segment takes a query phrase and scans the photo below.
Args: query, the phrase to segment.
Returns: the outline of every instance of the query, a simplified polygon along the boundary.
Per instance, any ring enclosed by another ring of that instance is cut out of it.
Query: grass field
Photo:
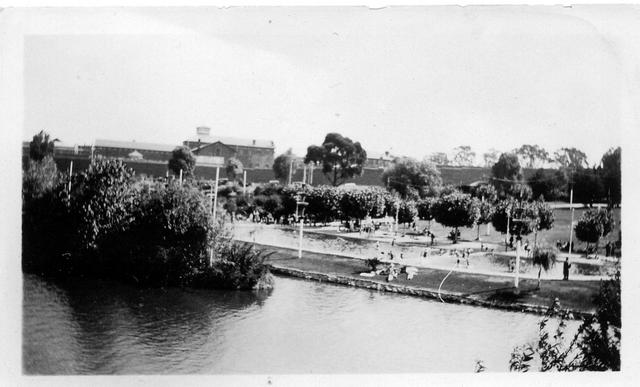
[[[543,230],[538,235],[538,242],[548,243],[555,247],[556,240],[569,241],[569,237],[571,217],[571,211],[568,209],[554,209],[554,227],[550,230]],[[480,228],[480,234],[481,240],[491,243],[503,243],[507,235],[496,232],[490,224],[489,227],[489,236],[486,235],[487,226],[483,224]],[[600,243],[599,253],[604,255],[604,246],[607,241],[617,241],[619,237],[620,225],[620,209],[614,209],[615,228],[614,231],[605,237]],[[431,221],[431,231],[439,238],[443,238],[447,236],[452,229],[446,228],[434,221]],[[475,240],[477,233],[476,228],[460,228],[461,239],[466,240]],[[577,240],[574,233],[573,237],[574,243],[574,252],[583,252],[587,245]],[[587,209],[574,209],[574,222],[576,222]],[[428,221],[419,221],[417,225],[419,229],[427,226]],[[524,238],[533,243],[534,235],[531,234]],[[402,225],[399,230],[402,231]]]

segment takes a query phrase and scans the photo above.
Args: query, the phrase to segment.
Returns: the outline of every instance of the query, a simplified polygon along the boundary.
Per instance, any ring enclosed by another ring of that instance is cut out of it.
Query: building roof
[[[153,151],[172,152],[178,145],[159,144],[138,142],[134,141],[119,141],[113,140],[95,139],[95,147],[116,148]]]
[[[252,139],[233,137],[211,136],[202,136],[198,137],[193,137],[187,140],[190,142],[198,142],[199,140],[204,144],[208,144],[218,142],[230,146],[243,146],[247,147],[268,148],[274,148],[274,144],[273,141],[257,139]]]

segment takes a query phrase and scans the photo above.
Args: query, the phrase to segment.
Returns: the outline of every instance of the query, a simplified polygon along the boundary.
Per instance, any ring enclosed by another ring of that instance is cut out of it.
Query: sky
[[[539,144],[551,152],[561,147],[575,147],[586,152],[591,163],[596,163],[607,149],[621,145],[623,131],[628,129],[632,107],[630,84],[638,80],[638,72],[630,71],[622,34],[612,29],[608,12],[592,13],[584,10],[559,7],[457,7],[368,9],[364,8],[207,8],[82,10],[81,19],[53,11],[47,14],[49,23],[66,23],[65,28],[56,27],[24,37],[24,103],[23,140],[43,129],[66,143],[90,144],[97,138],[175,144],[195,135],[196,126],[209,126],[215,135],[274,140],[277,155],[290,148],[302,156],[310,144],[321,144],[326,133],[337,132],[361,143],[369,152],[411,156],[420,159],[433,152],[450,152],[459,145],[470,145],[482,163],[482,154],[491,148],[506,152],[523,144]]]

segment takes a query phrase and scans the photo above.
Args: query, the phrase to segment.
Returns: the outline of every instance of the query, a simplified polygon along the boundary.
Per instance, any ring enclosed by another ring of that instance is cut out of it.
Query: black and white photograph
[[[0,12],[3,117],[10,153],[3,193],[3,230],[2,295],[9,324],[2,332],[16,344],[13,376],[27,384],[59,376],[245,376],[264,385],[283,385],[285,376],[346,376],[352,385],[443,383],[449,374],[461,385],[508,383],[505,378],[525,373],[549,384],[597,383],[631,384],[637,338],[632,331],[638,293],[635,227],[634,161],[638,156],[639,105],[640,7],[628,5],[448,6],[306,6],[7,8]]]

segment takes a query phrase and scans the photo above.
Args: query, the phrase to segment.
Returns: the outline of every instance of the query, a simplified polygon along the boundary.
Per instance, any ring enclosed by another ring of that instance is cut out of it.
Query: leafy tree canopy
[[[172,156],[168,163],[168,167],[174,174],[179,175],[182,169],[183,176],[193,176],[193,172],[195,168],[196,161],[195,157],[192,152],[188,147],[184,146],[180,146],[175,148],[172,152]]]
[[[454,148],[454,164],[458,166],[472,166],[474,163],[476,155],[469,145],[458,146],[458,147]]]
[[[615,224],[612,211],[608,211],[589,210],[584,213],[579,220],[574,229],[575,229],[576,237],[583,242],[592,243],[596,243],[603,237],[609,234],[614,228]]]
[[[611,205],[620,204],[621,198],[621,148],[617,147],[608,151],[603,155],[602,160],[601,174],[603,179],[604,186]]]
[[[49,134],[42,130],[34,136],[30,143],[29,152],[30,159],[37,161],[41,161],[47,156],[53,156],[55,146],[55,142],[59,142],[59,139],[51,139]]]
[[[515,152],[522,160],[526,161],[526,167],[531,168],[543,164],[549,160],[549,155],[548,151],[538,145],[533,145],[525,144],[515,150]]]
[[[290,173],[290,169],[293,168],[291,172],[292,174],[296,172],[296,163],[291,163],[293,159],[293,153],[290,147],[285,153],[281,154],[275,158],[272,168],[276,179],[286,179]]]
[[[367,157],[366,151],[362,148],[359,142],[353,142],[349,137],[344,137],[338,133],[329,133],[321,146],[312,145],[308,147],[306,156],[304,160],[305,164],[312,162],[322,166],[322,171],[333,186],[337,186],[343,183],[345,180],[362,174]]]
[[[442,185],[442,181],[440,173],[434,164],[423,161],[421,162],[411,158],[397,158],[389,167],[384,170],[381,178],[388,188],[396,192],[403,198],[409,198],[413,199],[436,195]]]
[[[554,152],[553,160],[558,164],[560,168],[574,171],[577,170],[588,167],[587,157],[584,152],[575,148],[562,148]]]

